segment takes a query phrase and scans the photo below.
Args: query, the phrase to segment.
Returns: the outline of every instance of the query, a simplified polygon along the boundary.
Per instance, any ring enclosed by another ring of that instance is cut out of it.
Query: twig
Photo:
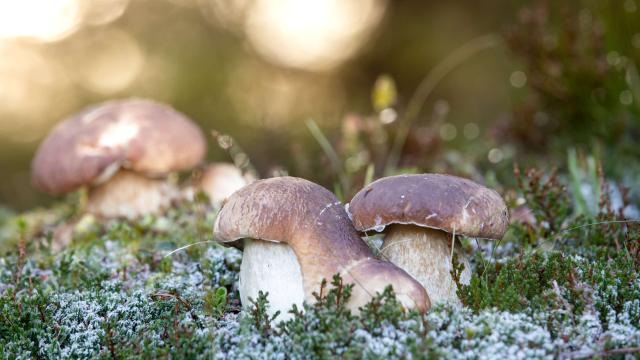
[[[350,190],[349,178],[345,176],[343,168],[342,162],[329,141],[323,133],[315,121],[311,119],[309,119],[304,122],[314,138],[318,143],[330,161],[332,167],[339,180],[342,189],[342,193],[345,194]]]
[[[214,243],[217,241],[209,240],[207,241],[203,241],[197,242],[180,247],[171,251],[164,256],[162,257],[164,258],[172,256],[175,253],[186,249],[192,246],[208,243]]]
[[[555,248],[556,243],[559,238],[563,233],[575,230],[586,227],[598,225],[609,224],[615,224],[619,223],[623,224],[630,223],[640,223],[640,219],[629,219],[627,220],[617,220],[603,221],[584,224],[577,226],[561,230],[555,233],[556,234],[552,237],[553,241],[552,248]],[[533,252],[537,252],[540,248],[536,248]]]
[[[455,225],[453,228],[452,238],[451,249],[451,253],[450,257],[451,263],[452,268],[454,268],[453,259],[455,243],[456,232]]]
[[[187,301],[177,294],[171,293],[161,293],[159,292],[149,295],[153,298],[161,298],[159,299],[166,298],[173,298],[177,300],[176,304],[180,304],[184,305],[186,309],[190,311],[192,307]]]
[[[240,147],[235,139],[229,135],[221,133],[216,130],[211,130],[210,134],[218,144],[220,148],[224,150],[230,157],[236,166],[252,176],[259,179],[259,175],[256,169],[253,165],[247,153]],[[239,158],[245,161],[238,161]]]
[[[107,344],[110,354],[113,359],[117,359],[118,357],[117,358],[115,347],[112,340],[113,336],[113,332],[111,328],[110,322],[108,321],[107,316],[105,316],[105,320],[107,324],[106,338]]]
[[[552,287],[554,292],[559,299],[565,309],[571,316],[572,320],[574,320],[573,317],[573,308],[570,303],[566,300],[562,294],[561,290],[555,278],[552,282]]]

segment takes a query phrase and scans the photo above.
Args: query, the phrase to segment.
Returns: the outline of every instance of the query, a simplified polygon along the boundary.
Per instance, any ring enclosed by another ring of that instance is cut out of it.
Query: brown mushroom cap
[[[219,212],[214,229],[215,237],[218,242],[226,243],[248,238],[287,243],[293,247],[293,242],[309,241],[312,233],[322,233],[326,238],[331,238],[334,245],[345,245],[353,254],[348,251],[339,255],[345,257],[358,258],[361,253],[370,253],[367,245],[361,241],[351,241],[359,238],[341,204],[331,192],[313,182],[293,177],[279,177],[263,180],[259,180],[235,192],[227,201]],[[322,250],[315,248],[315,252],[331,254],[335,251],[328,242],[320,242],[313,247],[326,247]]]
[[[195,166],[203,159],[206,149],[206,142],[200,129],[184,115],[168,106],[148,100],[136,99],[127,99],[103,103],[89,108],[58,124],[41,144],[32,162],[32,179],[35,186],[48,193],[57,194],[73,191],[79,187],[98,182],[121,167],[150,176],[163,175],[170,172],[184,170]]]
[[[305,295],[307,300],[312,299],[311,293],[318,290],[323,279],[330,281],[333,275],[340,273],[346,283],[354,283],[358,285],[354,288],[351,301],[354,306],[364,305],[376,292],[380,292],[388,285],[393,285],[397,295],[401,298],[411,299],[412,306],[423,312],[430,307],[430,301],[423,287],[403,270],[390,263],[375,259],[371,251],[355,230],[343,206],[332,193],[318,185],[303,179],[288,177],[281,177],[257,181],[244,187],[230,196],[219,212],[214,229],[216,241],[229,244],[245,238],[249,238],[286,243],[292,248],[300,264],[304,280]]]
[[[500,239],[504,234],[509,224],[507,207],[498,193],[470,180],[448,175],[434,174],[420,174],[416,175],[401,175],[388,177],[377,180],[358,192],[349,204],[349,210],[355,228],[360,231],[381,230],[386,226],[394,224],[409,224],[437,229],[466,236],[493,239]]]

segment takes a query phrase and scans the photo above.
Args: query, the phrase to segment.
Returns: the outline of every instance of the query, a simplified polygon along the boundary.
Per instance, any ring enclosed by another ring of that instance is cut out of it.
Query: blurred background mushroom
[[[130,99],[109,102],[93,106],[58,124],[41,144],[32,162],[32,177],[34,185],[40,189],[53,195],[63,194],[84,187],[89,187],[86,211],[97,216],[109,218],[122,217],[131,219],[147,214],[157,213],[169,206],[179,195],[179,189],[166,178],[171,173],[192,168],[202,162],[206,149],[206,143],[200,130],[186,117],[168,106],[147,100]]]
[[[88,105],[109,99],[139,96],[171,104],[196,120],[205,133],[212,128],[235,137],[263,178],[272,168],[285,169],[288,174],[309,178],[332,190],[341,171],[351,180],[338,196],[345,200],[358,191],[368,169],[377,177],[404,171],[451,173],[492,184],[513,185],[512,162],[549,164],[550,157],[561,162],[571,146],[603,159],[604,172],[630,186],[639,183],[640,167],[618,158],[638,159],[639,123],[637,65],[640,58],[640,25],[634,0],[597,2],[582,0],[567,2],[494,0],[488,3],[461,1],[436,2],[371,0],[338,1],[334,0],[293,1],[241,0],[26,0],[0,2],[0,141],[0,203],[16,213],[54,200],[29,186],[29,163],[38,145],[61,118]],[[329,159],[306,125],[312,118],[338,153],[339,164]],[[388,150],[405,127],[411,131],[395,147],[398,168],[386,168]],[[207,158],[213,161],[229,161],[226,152],[211,146]],[[605,161],[615,154],[617,161]]]
[[[532,227],[536,226],[537,222],[535,217],[532,212],[530,208],[525,205],[518,205],[511,213],[510,219],[511,223],[518,223]]]

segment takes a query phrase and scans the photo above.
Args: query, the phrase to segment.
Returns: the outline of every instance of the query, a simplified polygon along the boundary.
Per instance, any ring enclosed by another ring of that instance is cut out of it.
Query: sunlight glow
[[[133,83],[143,68],[145,61],[144,53],[136,40],[129,34],[120,30],[114,29],[101,32],[84,40],[74,76],[84,87],[97,93],[106,94],[113,94],[123,90]]]
[[[0,0],[0,38],[29,38],[47,42],[61,39],[73,32],[78,26],[81,20],[82,11],[79,0]]]
[[[36,141],[46,133],[52,119],[67,113],[77,105],[74,100],[76,96],[73,85],[60,64],[36,50],[9,42],[0,42],[0,106],[0,119],[19,119],[19,121],[8,121],[0,120],[0,138],[23,143]]]
[[[349,1],[333,0],[309,0],[305,1],[291,0],[257,0],[249,10],[245,30],[250,42],[259,53],[269,60],[281,65],[309,70],[327,70],[336,66],[354,55],[364,42],[372,30],[381,20],[386,4],[383,0],[353,0]]]
[[[306,73],[293,73],[287,70],[269,69],[263,64],[256,62],[239,62],[234,70],[230,72],[230,84],[227,90],[232,105],[241,116],[243,121],[252,122],[260,118],[262,126],[277,128],[282,126],[293,119],[300,119],[306,117],[312,109],[330,104],[339,109],[345,98],[344,90],[335,79]]]
[[[83,21],[91,25],[104,25],[114,21],[123,15],[129,4],[129,0],[84,0],[83,3],[84,10]]]
[[[138,134],[140,127],[136,122],[128,121],[125,119],[110,125],[103,133],[100,137],[98,143],[99,146],[109,148],[116,148],[125,145]]]
[[[253,0],[235,0],[231,1],[227,0],[199,0],[200,10],[204,17],[213,24],[220,25],[228,29],[235,30],[242,25],[246,18],[247,12],[254,2]]]

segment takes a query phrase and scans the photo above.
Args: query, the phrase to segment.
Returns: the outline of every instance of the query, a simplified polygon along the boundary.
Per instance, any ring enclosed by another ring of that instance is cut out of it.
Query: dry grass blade
[[[342,162],[334,148],[314,120],[308,119],[305,123],[307,127],[326,155],[329,159],[331,166],[338,177],[342,190],[341,194],[345,194],[350,188],[350,183],[349,179],[344,172]]]
[[[424,104],[435,88],[443,78],[466,60],[475,54],[483,50],[495,47],[501,43],[501,38],[493,33],[475,38],[459,47],[451,53],[442,61],[438,64],[424,77],[408,103],[406,111],[399,121],[397,132],[392,144],[386,164],[385,171],[388,173],[397,168],[401,152],[412,124],[420,113]]]

